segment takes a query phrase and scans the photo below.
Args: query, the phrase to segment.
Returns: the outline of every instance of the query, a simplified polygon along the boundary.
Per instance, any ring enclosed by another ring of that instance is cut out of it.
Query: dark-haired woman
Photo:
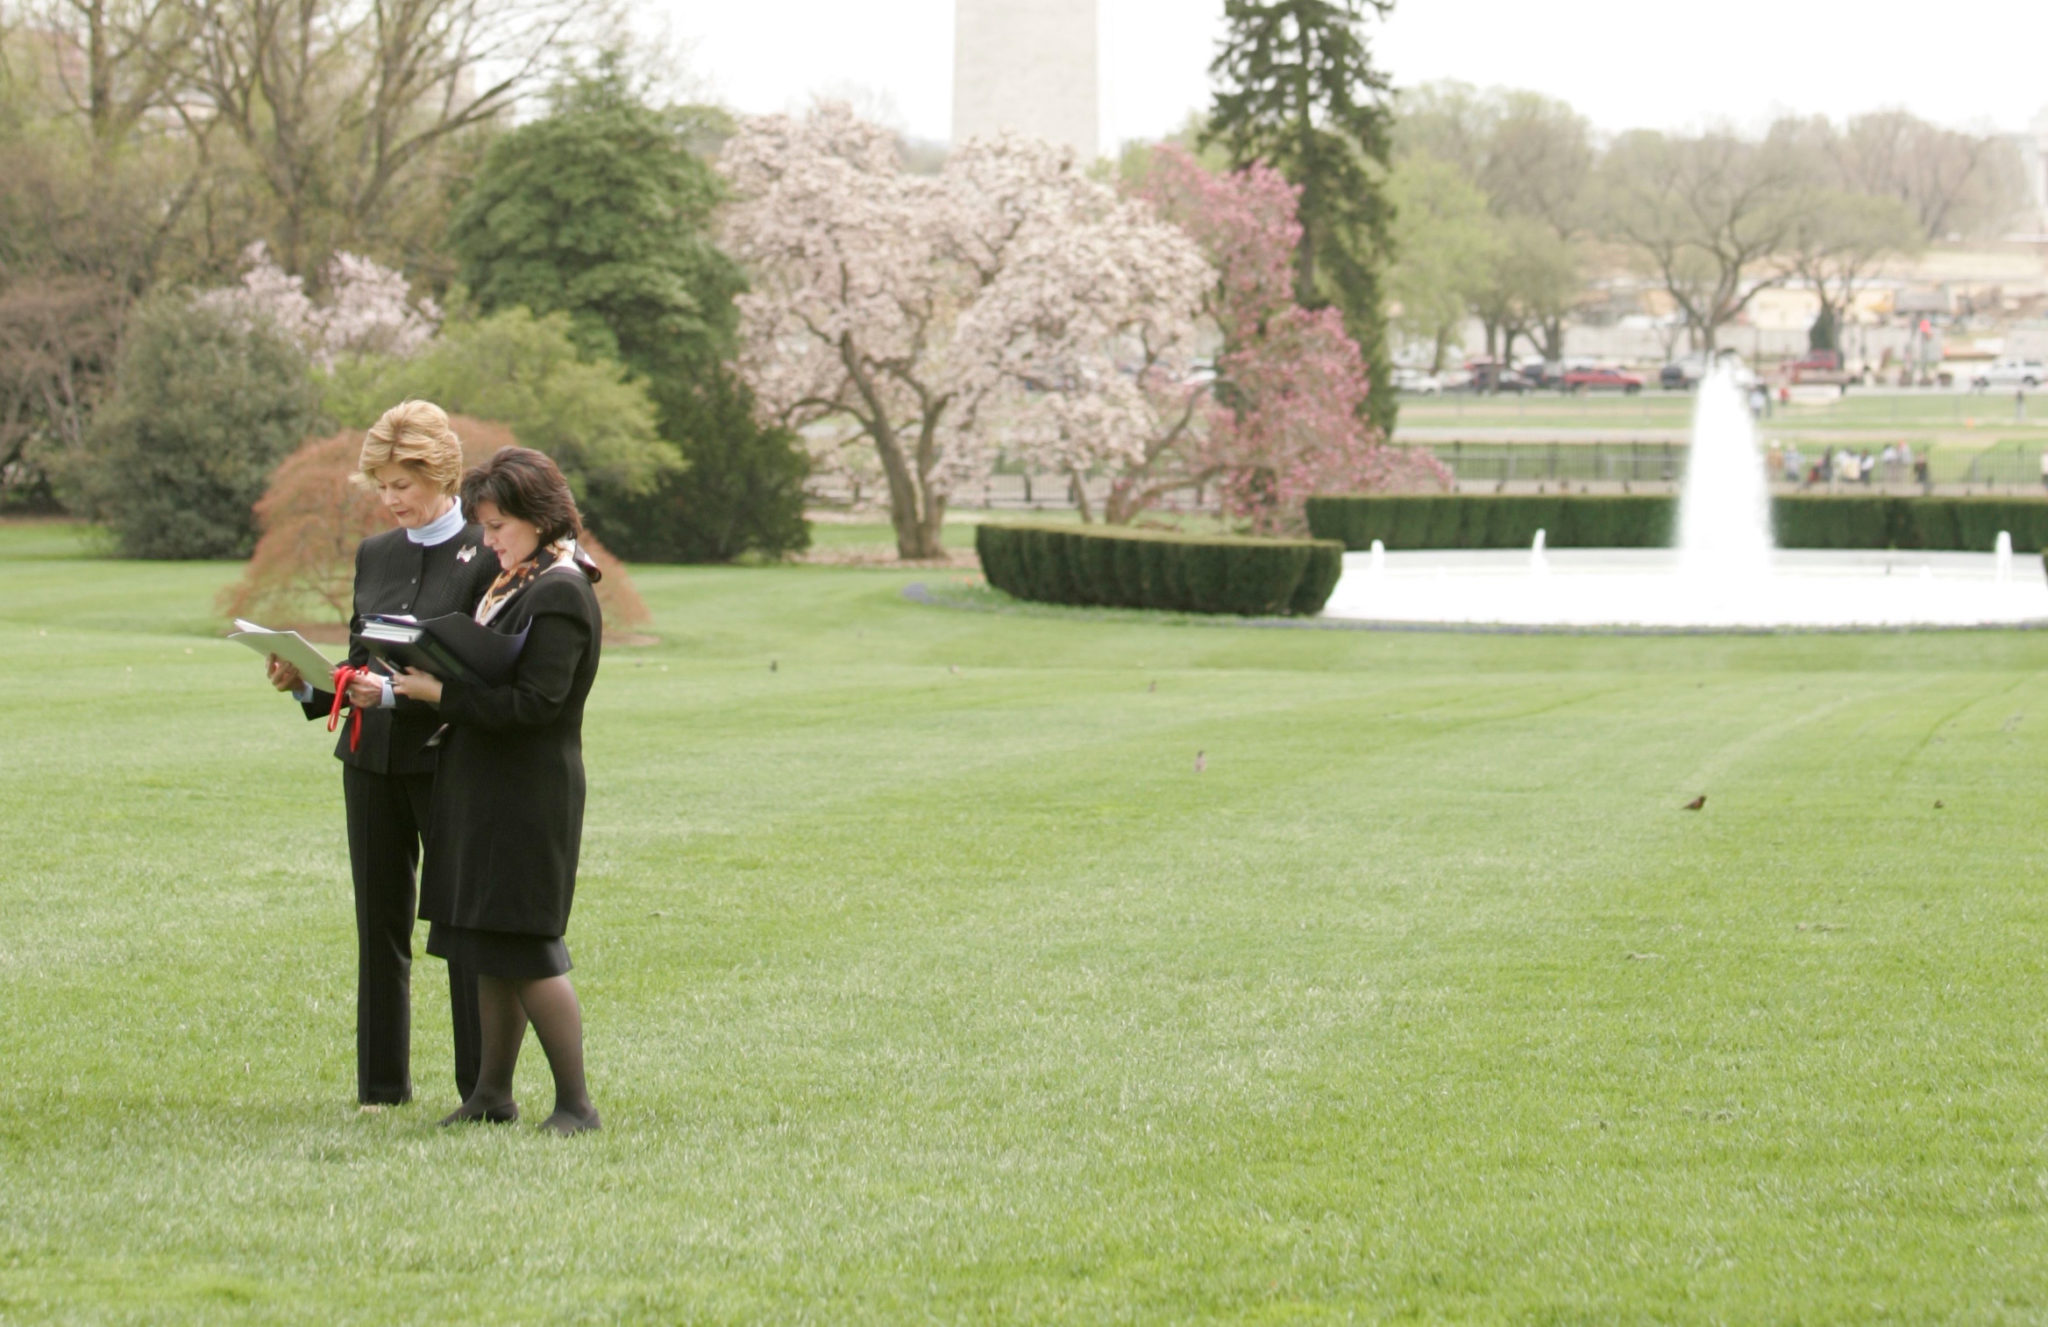
[[[476,1086],[444,1123],[514,1121],[513,1074],[528,1021],[537,1033],[555,1081],[556,1107],[542,1127],[567,1135],[600,1127],[585,1081],[580,1005],[567,974],[571,965],[563,939],[573,899],[585,796],[580,734],[584,705],[598,667],[602,623],[593,583],[599,573],[575,545],[580,526],[573,498],[554,462],[537,451],[509,446],[463,477],[462,500],[480,523],[502,570],[475,610],[476,621],[507,634],[527,633],[514,673],[504,685],[484,686],[407,670],[393,683],[398,695],[437,704],[446,723],[421,883],[420,915],[431,923],[426,951],[477,974],[483,1048]]]

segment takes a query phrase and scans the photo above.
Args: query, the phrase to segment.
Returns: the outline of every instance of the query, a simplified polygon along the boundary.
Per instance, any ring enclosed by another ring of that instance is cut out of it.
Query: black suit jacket
[[[420,885],[420,915],[427,920],[473,928],[541,936],[563,935],[573,899],[585,801],[581,730],[584,705],[599,665],[602,617],[591,583],[576,569],[545,571],[501,608],[490,626],[507,634],[529,629],[512,678],[500,687],[445,681],[439,714],[452,726],[442,748]]]
[[[348,663],[360,667],[370,659],[358,636],[365,617],[378,614],[407,614],[423,619],[450,613],[471,613],[501,569],[494,554],[482,544],[482,527],[471,521],[456,537],[430,547],[412,543],[401,528],[368,537],[357,547]],[[424,745],[442,722],[436,710],[423,703],[398,697],[395,708],[364,710],[360,743],[355,751],[349,750],[349,721],[343,721],[335,753],[340,760],[372,773],[428,773],[436,769],[436,752]],[[303,706],[309,719],[326,719],[333,705],[331,679],[308,679],[315,686],[315,697]]]

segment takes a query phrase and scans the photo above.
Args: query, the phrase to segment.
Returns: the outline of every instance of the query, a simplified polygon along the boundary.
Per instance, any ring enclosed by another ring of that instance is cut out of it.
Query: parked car
[[[1660,387],[1665,390],[1685,390],[1696,386],[1700,379],[1699,367],[1695,364],[1684,361],[1674,361],[1663,366],[1659,375]]]
[[[1392,382],[1396,390],[1426,395],[1440,394],[1445,387],[1441,378],[1424,370],[1396,366],[1393,371]]]
[[[2009,358],[1997,360],[1971,376],[1971,386],[1978,390],[1986,390],[1992,387],[2014,387],[2035,388],[2048,381],[2048,363],[2038,360]]]
[[[1814,384],[1837,385],[1845,388],[1858,377],[1847,370],[1841,352],[1837,350],[1811,350],[1804,356],[1786,365],[1789,381],[1794,384]]]
[[[1604,390],[1616,390],[1632,395],[1640,392],[1644,385],[1643,378],[1612,367],[1593,367],[1568,370],[1561,379],[1561,389],[1570,392],[1584,392]]]
[[[1731,350],[1721,350],[1710,357],[1703,352],[1689,354],[1667,364],[1659,372],[1659,386],[1666,390],[1692,389],[1709,373],[1710,367],[1717,366],[1728,373],[1737,387],[1746,390],[1758,383],[1757,375]]]
[[[1469,387],[1476,392],[1509,392],[1519,394],[1530,390],[1535,384],[1525,376],[1512,368],[1490,360],[1469,360],[1466,367],[1470,374]]]

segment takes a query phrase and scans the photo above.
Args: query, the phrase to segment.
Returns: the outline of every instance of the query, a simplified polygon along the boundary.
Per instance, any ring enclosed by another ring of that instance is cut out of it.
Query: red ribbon
[[[375,676],[371,669],[343,664],[336,668],[333,681],[334,698],[328,722],[328,732],[336,731],[342,710],[346,706],[352,710],[352,716],[349,739],[350,752],[355,752],[359,745],[362,722],[362,710],[347,701],[346,694],[349,683],[358,677],[369,678]]]

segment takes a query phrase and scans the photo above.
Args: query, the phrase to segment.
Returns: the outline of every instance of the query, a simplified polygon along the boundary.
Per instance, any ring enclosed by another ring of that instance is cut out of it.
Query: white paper
[[[267,656],[273,654],[298,669],[303,679],[317,688],[331,688],[335,665],[296,631],[278,631],[241,619],[233,619],[238,630],[227,638],[238,641],[259,654]]]

